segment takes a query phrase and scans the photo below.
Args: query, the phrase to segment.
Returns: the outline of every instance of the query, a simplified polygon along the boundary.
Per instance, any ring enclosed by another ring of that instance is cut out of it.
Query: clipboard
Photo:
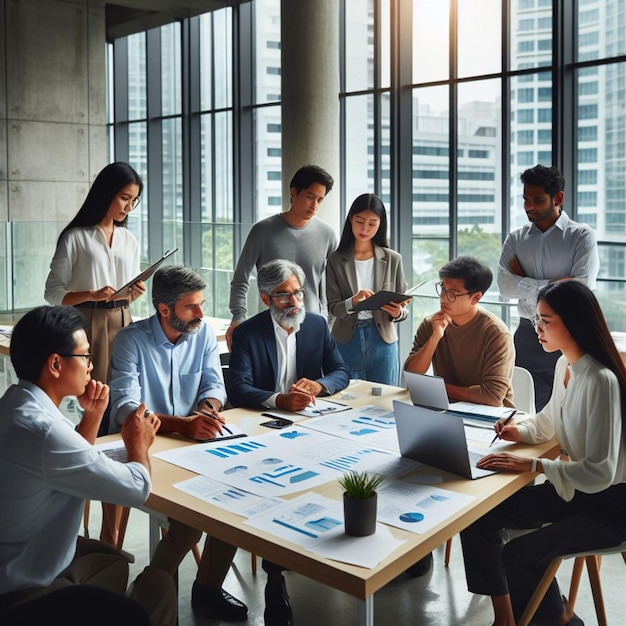
[[[150,278],[164,261],[179,250],[176,247],[174,250],[165,252],[162,257],[146,269],[141,272],[130,281],[128,282],[114,293],[108,300],[112,300],[123,295],[127,295],[128,289],[134,284],[139,281],[144,281]]]
[[[414,298],[411,294],[428,281],[424,281],[404,293],[382,290],[376,293],[354,306],[351,310],[352,312],[356,312],[368,310],[380,310],[382,306],[389,303],[391,301],[399,303]]]

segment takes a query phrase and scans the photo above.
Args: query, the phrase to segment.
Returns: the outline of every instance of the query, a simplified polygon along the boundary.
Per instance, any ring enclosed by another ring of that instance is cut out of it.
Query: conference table
[[[425,466],[420,466],[415,473],[439,476],[443,479],[437,487],[475,496],[472,502],[423,534],[416,534],[390,526],[393,536],[405,542],[371,569],[347,564],[322,557],[269,533],[244,524],[243,517],[214,506],[176,488],[175,484],[195,476],[192,472],[154,457],[155,453],[191,444],[174,435],[159,435],[151,448],[152,490],[145,507],[153,517],[151,521],[151,544],[158,540],[159,517],[170,516],[220,539],[277,563],[291,570],[351,595],[358,600],[358,626],[373,626],[374,594],[409,567],[534,479],[535,474],[529,472],[521,474],[496,474],[475,480],[469,480]],[[372,404],[391,409],[393,400],[410,402],[406,389],[382,385],[382,395],[372,396],[373,382],[351,381],[350,387],[331,398],[357,408]],[[239,423],[250,436],[269,431],[258,424],[267,419],[258,412],[244,409],[230,409],[223,413],[229,423]],[[523,456],[556,458],[559,450],[555,440],[538,445],[515,444],[515,453]],[[322,495],[341,501],[342,494],[338,481],[334,480],[312,490]]]

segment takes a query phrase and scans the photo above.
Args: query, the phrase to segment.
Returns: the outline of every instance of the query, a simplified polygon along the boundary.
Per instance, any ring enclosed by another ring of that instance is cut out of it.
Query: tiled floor
[[[392,625],[431,626],[489,626],[493,620],[489,599],[472,595],[466,589],[461,548],[455,536],[450,567],[446,569],[443,564],[443,546],[435,552],[433,569],[429,575],[419,579],[398,579],[375,594],[375,624],[382,626]],[[286,575],[296,626],[342,626],[357,623],[357,604],[354,598],[289,571]],[[249,626],[263,626],[264,593],[265,575],[260,566],[256,575],[252,575],[250,554],[240,550],[225,582],[225,588],[249,606]],[[602,579],[609,625],[616,626],[626,625],[626,566],[619,555],[603,558]],[[137,561],[131,567],[131,580],[148,563],[148,520],[143,512],[132,510],[124,548],[135,555]],[[195,576],[195,560],[188,554],[179,571],[179,626],[210,626],[219,623],[194,614],[190,604],[190,589]],[[585,573],[575,610],[588,626],[597,624],[588,581]],[[90,524],[91,536],[98,536],[100,526],[100,506],[93,503]],[[571,562],[565,562],[558,577],[563,590],[568,590]]]

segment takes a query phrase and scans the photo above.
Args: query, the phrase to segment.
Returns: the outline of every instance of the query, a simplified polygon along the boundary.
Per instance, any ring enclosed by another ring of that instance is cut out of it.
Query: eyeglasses
[[[470,295],[474,292],[457,293],[453,291],[449,290],[445,288],[442,282],[438,282],[435,286],[436,291],[439,296],[444,296],[449,303],[454,303],[458,297],[468,295]]]
[[[93,358],[93,354],[89,353],[85,354],[60,354],[59,356],[66,358],[75,357],[80,357],[85,358],[87,362],[88,367],[91,363],[92,365]]]
[[[267,295],[271,298],[276,299],[279,303],[283,304],[287,304],[291,302],[291,301],[294,296],[299,302],[303,301],[305,293],[305,289],[299,289],[291,293],[289,292],[281,292],[274,294],[268,293]]]
[[[543,319],[537,315],[535,315],[531,320],[531,322],[536,332],[540,330],[542,331],[546,329],[546,328],[551,322]]]

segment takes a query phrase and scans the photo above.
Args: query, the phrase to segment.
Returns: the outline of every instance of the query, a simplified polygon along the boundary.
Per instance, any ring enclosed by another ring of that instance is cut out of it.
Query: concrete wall
[[[105,35],[104,7],[102,3],[88,0],[0,0],[1,15],[0,28],[0,102],[0,222],[47,221],[67,222],[75,214],[87,193],[90,183],[107,161],[106,120]]]

